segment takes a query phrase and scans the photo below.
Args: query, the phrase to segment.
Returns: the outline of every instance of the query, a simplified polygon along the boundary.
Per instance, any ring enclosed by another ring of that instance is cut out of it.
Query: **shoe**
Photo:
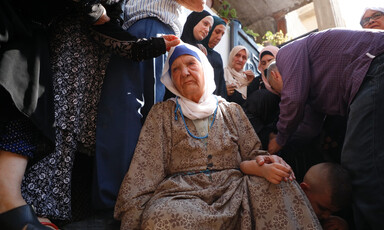
[[[27,205],[24,205],[10,210],[4,213],[0,214],[0,225],[2,229],[13,230],[21,230],[26,226],[27,226],[26,230],[51,230],[50,228],[43,225],[39,222],[34,211],[31,206]]]
[[[56,225],[51,222],[40,222],[42,225],[50,227],[50,229],[59,230],[59,229]]]

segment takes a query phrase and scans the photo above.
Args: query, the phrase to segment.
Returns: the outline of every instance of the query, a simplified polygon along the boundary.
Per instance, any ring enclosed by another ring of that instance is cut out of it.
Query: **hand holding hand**
[[[280,157],[276,155],[259,155],[257,156],[256,157],[256,163],[260,166],[261,166],[265,164],[270,164],[275,163],[283,165],[285,168],[289,169],[290,173],[289,177],[284,181],[291,180],[291,181],[296,179],[293,171],[289,164],[288,164]]]
[[[264,167],[263,173],[263,177],[267,179],[270,182],[274,184],[278,184],[282,181],[292,181],[293,179],[291,176],[292,172],[290,168],[286,167],[283,165],[279,163],[272,163],[270,164],[265,164],[261,167]]]

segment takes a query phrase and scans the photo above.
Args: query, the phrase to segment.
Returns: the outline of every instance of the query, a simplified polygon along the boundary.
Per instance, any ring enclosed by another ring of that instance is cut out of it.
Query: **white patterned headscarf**
[[[185,43],[181,43],[180,45],[171,48],[168,55],[167,60],[164,67],[162,76],[161,81],[172,93],[179,97],[177,100],[181,108],[184,115],[185,116],[192,120],[205,118],[213,114],[217,106],[218,101],[224,100],[218,96],[212,95],[215,89],[214,74],[213,69],[207,58],[204,53],[200,51],[201,50],[196,47]],[[191,55],[193,56],[197,55],[199,57],[197,59],[201,62],[204,74],[205,84],[204,88],[204,92],[198,103],[195,102],[186,98],[178,91],[173,83],[169,69],[175,58],[185,54]],[[172,98],[169,100],[176,100],[176,98]]]
[[[369,6],[364,9],[362,14],[360,18],[360,20],[362,20],[364,15],[365,14],[367,10],[379,11],[384,13],[384,5],[379,4],[382,6]]]
[[[229,55],[228,65],[224,68],[224,76],[226,84],[232,84],[236,85],[236,90],[240,93],[241,93],[243,98],[246,99],[247,97],[247,90],[248,82],[247,77],[243,70],[239,71],[239,72],[234,69],[232,63],[234,58],[236,54],[242,50],[246,50],[247,59],[249,56],[249,52],[246,47],[239,45],[234,47],[231,51]]]

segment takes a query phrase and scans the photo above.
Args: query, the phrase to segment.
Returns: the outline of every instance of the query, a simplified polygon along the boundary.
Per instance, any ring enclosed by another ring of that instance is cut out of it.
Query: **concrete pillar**
[[[345,27],[345,23],[342,17],[340,9],[339,0],[313,0],[318,26],[319,31],[330,28],[341,27]]]
[[[287,32],[287,26],[286,17],[285,19],[286,12],[284,11],[280,11],[278,12],[273,14],[273,17],[275,20],[277,28],[277,31],[275,32],[279,32],[281,30],[285,35]]]

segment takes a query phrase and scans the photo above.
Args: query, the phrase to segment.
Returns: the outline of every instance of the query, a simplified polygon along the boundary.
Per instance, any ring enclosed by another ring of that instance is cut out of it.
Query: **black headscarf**
[[[193,12],[188,16],[183,28],[183,32],[181,36],[181,40],[186,43],[193,45],[197,47],[198,42],[195,38],[193,34],[193,30],[196,25],[204,18],[208,16],[213,16],[207,11],[203,10],[202,12]]]
[[[225,26],[226,26],[226,22],[224,20],[217,16],[213,16],[214,21],[213,25],[206,38],[204,39],[200,42],[207,50],[209,52],[213,50],[213,48],[210,48],[208,45],[210,38],[216,26],[221,25],[221,24]]]

